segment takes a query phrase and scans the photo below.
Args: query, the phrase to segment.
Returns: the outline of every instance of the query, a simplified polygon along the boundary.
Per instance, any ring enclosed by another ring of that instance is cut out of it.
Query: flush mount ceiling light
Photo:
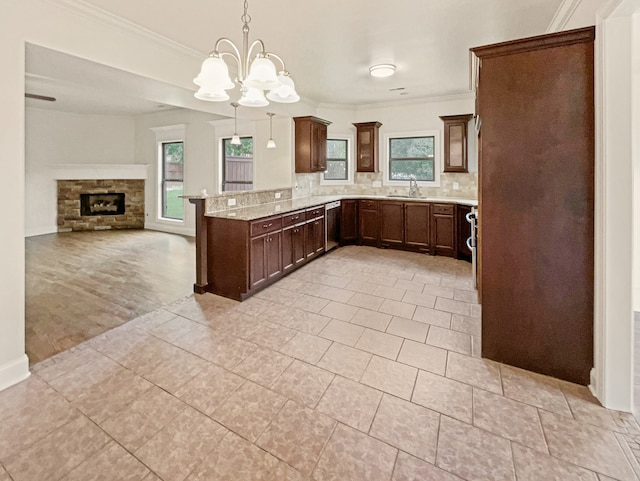
[[[267,112],[267,114],[270,118],[270,137],[267,143],[267,148],[270,149],[276,148],[276,144],[274,140],[273,141],[272,128],[272,119],[275,114],[271,112]]]
[[[286,69],[285,63],[278,55],[266,51],[263,41],[258,39],[249,45],[249,23],[251,19],[247,12],[249,3],[245,0],[244,5],[244,13],[241,18],[243,25],[243,41],[241,50],[230,40],[226,38],[221,38],[217,40],[212,51],[202,64],[200,72],[193,82],[201,88],[194,94],[197,99],[208,101],[225,101],[230,98],[226,91],[234,88],[236,83],[240,86],[242,95],[238,103],[243,106],[260,107],[270,104],[267,99],[282,103],[296,103],[300,98],[296,92],[294,83]],[[224,57],[229,57],[235,60],[238,73],[234,83],[229,76],[229,72]],[[273,60],[278,61],[282,68],[277,74]],[[219,51],[223,45],[229,47],[231,51]],[[269,91],[265,98],[264,91]]]
[[[241,145],[241,141],[237,133],[237,108],[239,104],[235,102],[232,102],[231,105],[234,109],[234,133],[230,142],[233,145]]]
[[[377,65],[371,66],[369,70],[372,77],[382,78],[391,76],[395,73],[396,67],[392,64],[379,64]]]

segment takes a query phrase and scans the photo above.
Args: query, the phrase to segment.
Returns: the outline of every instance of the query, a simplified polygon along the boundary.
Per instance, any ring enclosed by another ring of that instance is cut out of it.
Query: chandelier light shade
[[[378,64],[378,65],[371,66],[369,70],[372,77],[382,78],[387,77],[394,75],[396,69],[395,65],[391,64]]]
[[[231,105],[234,109],[234,133],[230,142],[233,145],[241,145],[241,141],[239,136],[237,133],[237,108],[239,104],[235,102],[232,102]]]
[[[276,148],[276,144],[274,140],[273,141],[272,126],[272,119],[275,114],[276,113],[271,112],[267,112],[267,114],[270,118],[270,137],[267,143],[267,149],[272,149]]]
[[[292,80],[281,57],[273,53],[266,51],[263,41],[258,39],[249,45],[249,23],[251,19],[247,12],[249,3],[245,0],[244,5],[244,13],[241,18],[243,25],[242,29],[243,39],[241,50],[230,40],[224,37],[217,40],[212,51],[202,64],[200,72],[194,79],[194,83],[200,88],[194,95],[197,99],[208,101],[225,101],[230,98],[226,91],[232,89],[238,84],[241,88],[242,96],[238,103],[243,106],[256,107],[262,107],[268,105],[270,100],[282,103],[292,103],[300,100]],[[235,60],[238,72],[235,82],[231,80],[225,57]],[[282,70],[277,71],[274,61],[280,66]],[[220,49],[228,46],[227,50]],[[265,91],[268,91],[265,99]]]

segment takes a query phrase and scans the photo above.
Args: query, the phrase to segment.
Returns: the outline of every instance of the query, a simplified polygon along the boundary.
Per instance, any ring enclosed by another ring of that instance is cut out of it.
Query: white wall
[[[25,226],[27,236],[56,232],[57,199],[56,182],[51,168],[57,164],[134,164],[134,121],[132,117],[97,115],[85,115],[30,108],[26,109],[25,136],[25,205],[26,209]]]
[[[633,118],[632,131],[636,133],[633,137],[633,143],[632,147],[633,157],[633,190],[634,194],[633,203],[633,223],[634,227],[633,234],[633,310],[640,313],[640,135],[637,134],[640,128],[640,12],[636,12],[632,17],[633,27],[632,42],[634,46],[633,52],[632,81],[632,111]]]

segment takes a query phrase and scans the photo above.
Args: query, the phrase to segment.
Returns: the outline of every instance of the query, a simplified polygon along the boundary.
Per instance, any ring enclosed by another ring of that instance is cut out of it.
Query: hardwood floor
[[[192,293],[195,279],[195,242],[191,238],[148,230],[121,230],[113,231],[60,233],[26,238],[26,351],[32,364],[40,361],[148,312]]]

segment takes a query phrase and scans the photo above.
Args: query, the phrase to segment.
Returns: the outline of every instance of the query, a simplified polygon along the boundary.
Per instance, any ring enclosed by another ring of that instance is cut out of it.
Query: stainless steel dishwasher
[[[325,252],[338,246],[339,242],[340,209],[341,203],[339,200],[325,204],[325,211]]]

